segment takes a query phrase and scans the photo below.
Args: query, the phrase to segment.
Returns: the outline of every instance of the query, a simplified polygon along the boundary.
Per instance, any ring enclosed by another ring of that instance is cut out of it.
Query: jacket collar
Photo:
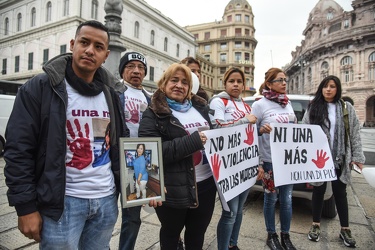
[[[52,85],[55,86],[59,84],[64,80],[65,76],[65,70],[67,65],[67,61],[72,60],[72,53],[66,53],[57,56],[48,61],[43,67],[43,69],[49,77]],[[111,73],[105,68],[103,67],[99,67],[101,68],[98,68],[103,79],[103,83],[106,85],[113,87],[120,81]]]

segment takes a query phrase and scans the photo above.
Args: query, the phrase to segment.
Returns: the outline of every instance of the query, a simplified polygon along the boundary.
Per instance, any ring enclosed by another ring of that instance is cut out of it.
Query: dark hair
[[[188,57],[184,58],[182,61],[181,59],[181,63],[187,65],[185,66],[189,66],[191,64],[197,64],[200,69],[201,67],[201,66],[199,62],[199,61],[192,57]]]
[[[110,40],[110,36],[108,28],[100,22],[95,20],[89,20],[84,22],[83,22],[78,26],[76,30],[75,36],[76,38],[80,31],[83,26],[88,26],[102,30],[106,32],[108,37],[108,44]]]
[[[236,73],[240,73],[241,77],[243,81],[243,85],[245,86],[245,75],[243,71],[239,68],[235,67],[231,67],[233,68],[230,68],[225,72],[224,77],[224,82],[223,80],[224,86],[225,86],[231,74]]]
[[[270,68],[265,74],[265,79],[264,81],[259,88],[259,93],[262,94],[263,89],[270,90],[266,83],[272,83],[272,82],[277,76],[277,74],[282,73],[284,73],[286,76],[285,72],[278,68]]]
[[[146,155],[145,152],[145,144],[137,144],[136,149],[137,149],[141,146],[143,146],[143,154],[141,154],[145,156]],[[136,150],[136,155],[139,156],[141,155],[138,155],[138,152]]]
[[[336,88],[337,91],[333,101],[335,103],[339,101],[341,97],[342,92],[342,88],[340,79],[338,77],[331,75],[329,75],[323,79],[319,85],[314,98],[309,105],[309,115],[310,123],[330,128],[331,124],[328,118],[328,107],[327,102],[324,97],[322,92],[323,88],[327,86],[329,81],[332,80],[335,82]],[[328,127],[325,122],[326,120],[328,123]]]

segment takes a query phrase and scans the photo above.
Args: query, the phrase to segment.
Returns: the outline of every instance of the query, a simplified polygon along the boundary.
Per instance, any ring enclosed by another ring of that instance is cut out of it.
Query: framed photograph
[[[161,138],[157,137],[144,137],[140,138],[120,138],[120,164],[121,192],[122,206],[123,208],[137,206],[149,203],[150,200],[164,201],[165,199],[163,170]]]

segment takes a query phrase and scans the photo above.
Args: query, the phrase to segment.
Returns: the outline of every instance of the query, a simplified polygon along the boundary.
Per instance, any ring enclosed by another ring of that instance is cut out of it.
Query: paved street
[[[351,229],[357,240],[357,249],[375,249],[375,190],[368,185],[363,176],[353,173],[354,178],[353,185],[348,188]],[[320,242],[315,243],[308,240],[306,234],[309,228],[311,221],[311,209],[310,202],[300,199],[293,199],[293,205],[294,209],[291,230],[291,237],[297,249],[339,249],[346,248],[338,237],[339,229],[339,222],[337,217],[333,219],[324,219],[322,222],[322,237]],[[4,165],[4,161],[1,157],[0,162],[0,249],[26,249],[30,250],[34,249],[38,249],[38,245],[23,236],[17,229],[17,217],[13,208],[8,206],[3,171]],[[269,249],[265,244],[266,233],[264,224],[262,208],[263,202],[263,194],[258,192],[251,192],[248,199],[245,209],[239,244],[242,249]],[[142,211],[142,218],[143,222],[137,243],[136,248],[141,250],[146,249],[155,250],[159,249],[158,238],[159,223],[155,213],[152,214]],[[216,238],[216,226],[220,217],[221,209],[220,201],[217,201],[213,218],[206,234],[206,238],[204,246],[204,250],[212,250],[217,249]],[[117,249],[120,226],[120,219],[115,227],[111,244],[111,249]]]
[[[357,249],[375,249],[375,189],[368,185],[362,175],[353,172],[353,184],[347,188],[349,205],[350,219],[350,224],[353,235],[357,241]],[[291,238],[297,249],[328,249],[333,250],[346,248],[338,236],[340,228],[338,218],[330,219],[323,219],[321,225],[322,233],[320,242],[312,242],[307,239],[307,233],[311,224],[311,205],[309,201],[301,199],[293,199],[293,218],[291,228]],[[263,194],[258,192],[252,191],[249,196],[245,207],[242,227],[238,245],[242,250],[261,249],[268,249],[265,242],[266,236],[262,207],[263,207]],[[23,236],[17,229],[17,217],[14,208],[8,206],[6,195],[6,189],[3,171],[5,162],[0,157],[0,250],[11,249],[24,249],[31,250],[38,249],[38,244]],[[142,221],[143,221],[136,246],[136,250],[156,250],[160,249],[158,241],[159,223],[155,213],[149,213],[142,210]],[[216,226],[221,214],[221,206],[219,201],[217,200],[213,217],[206,234],[204,247],[203,250],[213,250],[217,249],[216,237]],[[364,147],[368,151],[375,152],[375,135],[374,131],[366,131],[366,138]],[[120,229],[120,223],[121,215],[116,225],[111,242],[111,249],[117,249]],[[277,228],[279,229],[279,220],[277,214]],[[366,167],[375,167],[375,165],[366,165]]]

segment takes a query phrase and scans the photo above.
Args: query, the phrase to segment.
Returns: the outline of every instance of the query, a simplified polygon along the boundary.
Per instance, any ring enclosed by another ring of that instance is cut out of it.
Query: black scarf
[[[72,67],[72,62],[71,60],[67,62],[67,64],[65,73],[65,77],[68,83],[76,90],[82,95],[87,96],[95,96],[99,94],[103,91],[103,84],[99,70],[96,71],[94,77],[93,82],[89,83],[86,82],[75,74]]]

